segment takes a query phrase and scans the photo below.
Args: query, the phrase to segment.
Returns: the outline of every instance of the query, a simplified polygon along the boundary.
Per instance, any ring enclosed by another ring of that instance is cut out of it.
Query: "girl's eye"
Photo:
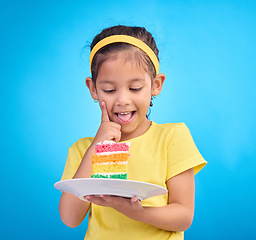
[[[141,88],[130,88],[131,91],[139,91],[144,87],[139,87]]]
[[[102,90],[106,93],[111,93],[115,91],[115,89],[104,89]]]

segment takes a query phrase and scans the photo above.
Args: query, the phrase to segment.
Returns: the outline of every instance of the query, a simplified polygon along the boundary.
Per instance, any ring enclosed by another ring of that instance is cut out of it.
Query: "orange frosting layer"
[[[92,163],[97,163],[110,162],[114,162],[127,161],[128,159],[129,154],[127,153],[119,153],[119,154],[103,155],[97,156],[99,155],[94,154],[92,158]]]

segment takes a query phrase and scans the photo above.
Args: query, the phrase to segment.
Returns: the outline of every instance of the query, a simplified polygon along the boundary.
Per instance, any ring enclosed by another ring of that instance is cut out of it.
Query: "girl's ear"
[[[152,88],[152,95],[155,96],[159,95],[162,89],[162,87],[166,77],[165,76],[163,73],[161,73],[157,75],[153,81]]]
[[[97,89],[96,91],[96,86],[93,81],[92,78],[88,77],[87,77],[85,81],[86,85],[88,88],[92,97],[94,100],[98,100]]]

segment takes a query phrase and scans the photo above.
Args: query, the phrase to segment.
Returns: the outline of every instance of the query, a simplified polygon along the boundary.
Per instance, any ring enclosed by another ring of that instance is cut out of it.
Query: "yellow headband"
[[[128,43],[135,46],[139,48],[146,53],[151,60],[155,68],[156,74],[158,74],[159,70],[159,62],[155,54],[151,48],[146,44],[142,41],[134,37],[126,35],[114,35],[107,37],[98,42],[93,48],[90,54],[90,68],[91,70],[91,65],[94,55],[103,47],[112,43],[121,42]]]

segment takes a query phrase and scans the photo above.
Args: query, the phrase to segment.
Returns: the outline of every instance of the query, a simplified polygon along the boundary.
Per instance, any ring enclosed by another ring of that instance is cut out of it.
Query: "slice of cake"
[[[129,148],[131,144],[130,142],[125,143],[127,142],[120,143],[112,141],[104,141],[95,145],[95,153],[92,158],[92,174],[91,178],[100,178],[123,179],[127,179],[127,166],[129,154]]]

